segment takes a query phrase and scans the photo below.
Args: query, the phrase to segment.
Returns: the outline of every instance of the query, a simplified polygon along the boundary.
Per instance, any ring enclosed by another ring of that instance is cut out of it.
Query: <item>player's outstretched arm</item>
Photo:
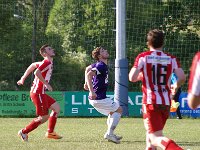
[[[30,74],[31,73],[36,69],[38,64],[40,63],[38,62],[34,62],[36,63],[32,63],[26,70],[24,74],[21,78],[17,83],[19,85],[23,85],[25,80]]]

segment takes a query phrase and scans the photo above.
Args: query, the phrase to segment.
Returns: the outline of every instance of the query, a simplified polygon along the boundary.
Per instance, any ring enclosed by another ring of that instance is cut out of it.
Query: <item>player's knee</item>
[[[121,106],[120,105],[116,112],[120,113],[121,114],[122,114],[122,110],[123,111]]]
[[[41,122],[41,124],[47,121],[49,117],[49,115],[44,115],[46,116],[40,116],[34,119],[35,122]]]
[[[49,117],[49,115],[44,115],[46,116],[42,116],[42,121],[43,123],[47,121]]]
[[[151,139],[151,144],[155,146],[156,144],[157,146],[157,142],[156,139]]]
[[[60,111],[60,105],[56,102],[57,103],[52,104],[51,109],[57,113],[58,115]]]
[[[58,115],[60,112],[60,105],[58,104],[55,110],[55,111]]]
[[[157,137],[155,136],[150,135],[149,137],[152,145],[155,145],[153,146],[157,145]]]
[[[159,141],[161,137],[163,138],[162,130],[158,131],[157,131],[151,134],[149,134],[149,137],[152,145],[157,146],[159,145]]]

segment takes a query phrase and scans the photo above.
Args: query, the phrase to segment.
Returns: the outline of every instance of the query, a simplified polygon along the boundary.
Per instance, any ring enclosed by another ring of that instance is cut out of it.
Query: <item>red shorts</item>
[[[143,113],[144,125],[148,133],[153,133],[160,130],[163,130],[164,127],[167,119],[168,119],[170,111],[170,106],[165,105],[153,104],[143,104],[142,109]]]
[[[51,97],[46,94],[40,94],[34,93],[30,93],[30,96],[36,108],[36,115],[41,116],[48,115],[48,111],[51,105],[55,103],[56,101]]]

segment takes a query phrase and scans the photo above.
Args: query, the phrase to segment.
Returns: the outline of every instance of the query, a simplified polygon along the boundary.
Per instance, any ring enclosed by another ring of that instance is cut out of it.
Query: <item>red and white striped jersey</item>
[[[53,66],[53,62],[49,60],[45,59],[43,61],[37,64],[37,68],[41,71],[43,78],[48,82],[49,82],[52,74]],[[31,92],[34,93],[40,94],[44,94],[46,89],[45,85],[40,81],[38,77],[35,76],[31,89]]]
[[[180,68],[180,64],[176,57],[158,50],[150,50],[152,51],[147,51],[139,54],[136,59],[133,66],[134,67],[140,70],[143,74],[142,84],[143,100],[143,104],[157,104],[170,105],[171,103],[171,92],[170,88],[171,84],[171,77],[172,73],[175,69]]]
[[[196,53],[196,54],[193,59],[191,68],[190,69],[190,75],[189,80],[188,93],[190,93],[196,96],[200,96],[200,52]]]

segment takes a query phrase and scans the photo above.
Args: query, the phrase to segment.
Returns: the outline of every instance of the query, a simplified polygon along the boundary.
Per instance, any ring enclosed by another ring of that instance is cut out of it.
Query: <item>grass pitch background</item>
[[[0,118],[0,127],[1,131],[0,142],[0,149],[3,150],[65,150],[63,149],[72,150],[145,150],[145,132],[142,119],[140,118],[122,118],[116,130],[116,133],[123,136],[123,139],[121,140],[121,144],[115,144],[107,141],[102,138],[107,129],[106,122],[106,118],[58,118],[57,125],[55,131],[64,137],[60,140],[46,139],[44,136],[46,132],[47,128],[47,123],[40,126],[35,130],[29,134],[29,142],[22,142],[20,138],[17,136],[17,132],[26,125],[33,119],[31,118]],[[168,137],[174,140],[181,146],[185,149],[196,150],[200,150],[200,119],[184,119],[180,120],[174,119],[168,119],[167,123],[164,130],[164,134]]]

